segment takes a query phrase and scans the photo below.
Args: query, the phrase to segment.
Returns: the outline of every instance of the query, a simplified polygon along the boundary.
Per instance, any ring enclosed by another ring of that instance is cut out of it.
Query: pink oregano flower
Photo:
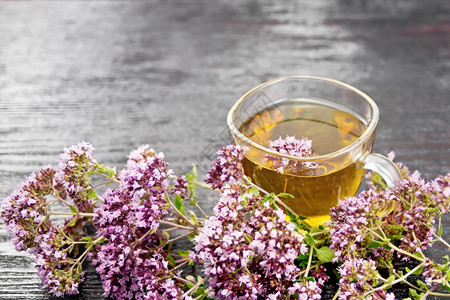
[[[283,140],[280,136],[278,139],[269,141],[269,149],[278,153],[283,154],[300,157],[310,157],[313,155],[312,148],[312,141],[305,137],[296,140],[295,136],[287,136]],[[282,157],[279,157],[270,155],[266,155],[266,159],[272,162],[273,166],[279,173],[283,173],[286,171],[292,173],[297,173],[299,168],[315,169],[318,167],[317,163],[311,162],[301,162]]]

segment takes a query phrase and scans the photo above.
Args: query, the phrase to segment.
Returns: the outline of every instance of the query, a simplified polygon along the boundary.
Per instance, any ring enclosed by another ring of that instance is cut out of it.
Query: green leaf
[[[96,191],[92,188],[91,188],[88,193],[88,197],[92,199],[96,197]]]
[[[306,224],[303,222],[301,222],[299,227],[304,231],[308,232],[310,231],[310,227]]]
[[[196,165],[194,164],[192,167],[192,173],[195,179],[197,180],[198,178],[198,174]]]
[[[75,206],[71,205],[69,205],[69,207],[72,213],[78,214],[78,210]]]
[[[305,261],[301,261],[299,264],[299,267],[306,267],[308,263],[308,261],[304,260]]]
[[[75,244],[72,244],[72,246],[71,244],[67,250],[67,253],[71,254],[75,246]]]
[[[180,250],[176,252],[183,258],[189,258],[190,251],[188,250]]]
[[[189,173],[185,175],[188,180],[188,184],[187,188],[190,193],[190,200],[189,204],[193,206],[195,206],[197,203],[197,198],[196,185],[194,181],[196,181],[197,180],[195,176],[193,174],[189,174]]]
[[[107,175],[109,176],[107,177],[114,178],[112,177],[116,174],[116,170],[114,168],[106,167],[105,167]]]
[[[205,291],[203,287],[198,287],[195,292],[196,295],[199,295],[199,297],[194,298],[197,300],[204,299],[206,295],[205,296]]]
[[[412,274],[417,275],[418,275],[422,274],[423,268],[423,266],[421,267],[412,273]],[[407,267],[405,267],[405,269],[407,272],[408,274],[411,270]]]
[[[167,239],[167,240],[170,239],[170,234],[166,231],[164,231],[162,232]]]
[[[306,234],[305,236],[305,240],[306,244],[310,246],[313,246],[317,243],[316,242],[313,237],[309,234]]]
[[[292,194],[286,193],[280,193],[279,192],[278,197],[289,198],[295,198]]]
[[[445,288],[449,293],[450,291],[450,285],[446,284],[442,286],[444,287],[442,288]]]
[[[190,215],[190,219],[193,224],[193,225],[197,225],[198,224],[198,220],[197,217],[193,211],[189,210]]]
[[[309,218],[302,215],[299,215],[297,216],[299,220],[305,220],[309,219]]]
[[[334,257],[334,251],[330,248],[326,246],[324,246],[319,249],[316,249],[317,257],[321,262],[331,262]]]
[[[193,241],[197,234],[198,233],[192,232],[188,235],[188,239],[191,241]]]
[[[308,260],[309,256],[306,254],[299,254],[297,258],[297,260]]]
[[[175,267],[176,265],[175,259],[171,256],[169,255],[167,255],[167,259],[170,266]]]
[[[416,282],[418,286],[422,289],[427,290],[428,288],[428,287],[423,281],[419,280],[416,281]]]
[[[395,281],[396,277],[393,273],[392,275],[391,275],[386,279],[388,282],[392,282]]]
[[[177,210],[183,214],[185,217],[186,215],[184,206],[184,202],[180,195],[175,195],[174,202],[174,204]]]
[[[250,193],[257,196],[259,195],[259,191],[257,187],[255,186],[254,186],[250,188]]]
[[[246,241],[249,245],[253,240],[253,239],[251,235],[244,233],[244,237],[245,243]]]
[[[366,247],[368,248],[377,248],[381,246],[380,244],[376,242],[373,242]]]
[[[437,235],[440,236],[442,235],[443,229],[442,222],[439,227],[439,229]]]
[[[50,219],[50,215],[46,215],[43,221],[42,220],[42,224],[44,224]]]
[[[332,269],[332,271],[335,276],[338,282],[340,280],[340,276],[339,272],[335,269]]]
[[[92,237],[83,237],[81,240],[81,241],[92,242]]]
[[[415,299],[419,296],[416,290],[411,288],[409,288],[409,296],[410,296],[414,299]]]
[[[190,282],[185,282],[186,285],[188,289],[190,289],[194,287],[196,285],[194,283]]]
[[[76,222],[77,223],[78,218],[76,215],[67,225],[68,227],[72,227],[75,226]]]
[[[98,164],[97,165],[97,172],[102,173],[104,173],[106,169],[104,165]]]

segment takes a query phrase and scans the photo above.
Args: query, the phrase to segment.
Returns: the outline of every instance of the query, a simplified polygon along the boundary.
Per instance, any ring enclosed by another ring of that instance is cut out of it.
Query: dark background
[[[227,142],[225,116],[233,103],[249,89],[265,81],[284,75],[312,75],[329,77],[349,83],[370,95],[379,105],[381,117],[374,151],[385,154],[394,149],[399,159],[412,169],[419,169],[425,178],[431,179],[450,170],[450,0],[394,0],[390,1],[342,0],[287,1],[251,0],[199,0],[183,1],[162,0],[148,1],[0,1],[0,200],[8,195],[25,176],[49,163],[55,165],[64,147],[85,140],[93,144],[99,161],[112,166],[123,167],[129,151],[142,144],[150,144],[155,150],[163,152],[177,174],[187,172],[192,164],[197,164],[202,174],[207,170],[216,150]],[[0,299],[50,299],[42,289],[29,255],[15,252],[4,229],[4,224],[0,223]],[[93,272],[89,272],[79,299],[101,298],[100,282]],[[215,198],[203,197],[203,206],[212,209]],[[435,249],[432,255],[439,256],[446,254],[444,249]],[[450,226],[448,216],[444,226]]]

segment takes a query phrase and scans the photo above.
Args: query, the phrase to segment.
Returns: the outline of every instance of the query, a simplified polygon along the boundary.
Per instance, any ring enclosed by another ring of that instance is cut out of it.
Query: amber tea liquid
[[[256,184],[269,191],[277,194],[282,192],[291,194],[295,197],[283,199],[287,205],[298,214],[308,217],[310,225],[317,226],[329,220],[329,209],[337,204],[338,199],[342,199],[349,196],[354,196],[361,182],[365,171],[359,167],[351,158],[319,164],[318,169],[300,169],[294,174],[281,174],[271,167],[271,161],[263,154],[248,149],[244,163],[244,171]],[[326,105],[323,101],[319,103],[313,100],[291,99],[279,102],[252,116],[241,126],[240,131],[254,142],[268,148],[269,140],[274,140],[280,137],[284,138],[288,135],[298,138],[306,137],[312,140],[312,148],[314,155],[324,155],[337,151],[350,144],[360,137],[366,129],[366,125],[355,114],[333,105]]]

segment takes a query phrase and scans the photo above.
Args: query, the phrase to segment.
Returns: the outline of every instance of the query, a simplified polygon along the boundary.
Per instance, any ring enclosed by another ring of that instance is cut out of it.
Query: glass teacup
[[[338,200],[355,195],[360,185],[366,169],[372,170],[380,174],[389,186],[394,186],[401,178],[399,170],[389,159],[381,155],[371,153],[375,137],[376,128],[379,118],[379,111],[374,101],[364,93],[344,83],[330,79],[310,76],[286,76],[267,82],[249,91],[237,101],[228,114],[227,121],[233,142],[239,145],[248,147],[243,164],[245,173],[253,182],[269,192],[292,194],[293,198],[287,197],[282,199],[290,208],[298,214],[309,218],[310,225],[317,226],[329,220],[329,209],[337,204]],[[313,155],[309,157],[300,157],[282,153],[269,149],[269,142],[278,139],[284,139],[288,137],[311,139]],[[285,168],[277,168],[276,161],[283,161]]]

